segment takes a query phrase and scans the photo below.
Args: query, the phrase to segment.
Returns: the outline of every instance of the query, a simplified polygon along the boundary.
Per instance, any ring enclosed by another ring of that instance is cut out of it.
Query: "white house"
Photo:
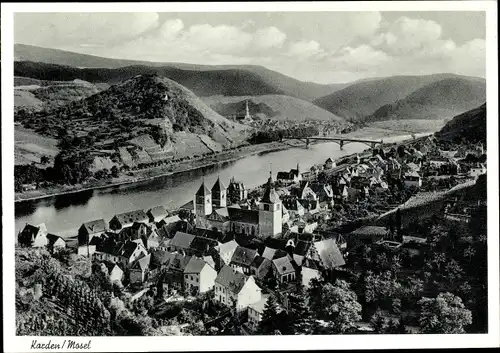
[[[215,300],[230,307],[235,305],[237,311],[242,311],[252,304],[256,303],[261,300],[261,288],[258,287],[254,280],[253,276],[247,276],[235,270],[228,266],[224,266],[215,279]]]
[[[214,268],[201,258],[197,258],[193,256],[189,261],[184,270],[184,282],[186,291],[190,292],[193,291],[196,293],[204,293],[213,288],[215,284],[215,280],[217,276],[217,273]]]
[[[471,168],[469,172],[469,176],[472,177],[477,178],[478,176],[486,173],[486,168],[484,164],[480,164],[476,166]]]
[[[408,172],[410,173],[405,173],[404,178],[404,185],[408,187],[412,186],[421,187],[422,185],[422,179],[418,173],[416,172]]]
[[[261,300],[255,303],[248,306],[248,321],[249,325],[253,330],[257,330],[259,323],[262,319],[263,312],[268,299],[269,295],[262,295],[262,296]]]

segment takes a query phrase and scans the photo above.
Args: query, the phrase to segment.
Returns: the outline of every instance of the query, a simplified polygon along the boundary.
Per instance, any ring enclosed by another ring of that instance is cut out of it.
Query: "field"
[[[59,151],[57,147],[57,140],[55,139],[42,136],[32,131],[16,125],[14,134],[15,140],[15,165],[25,164],[29,164],[32,162],[40,163],[40,158],[44,155],[51,157],[55,157]]]

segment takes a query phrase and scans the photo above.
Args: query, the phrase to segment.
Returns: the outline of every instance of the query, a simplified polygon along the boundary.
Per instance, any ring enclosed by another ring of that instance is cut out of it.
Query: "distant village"
[[[247,320],[243,329],[251,334],[257,329],[270,293],[275,293],[286,311],[287,294],[298,280],[307,288],[314,278],[335,278],[336,273],[342,272],[351,253],[360,242],[395,248],[420,249],[427,240],[416,237],[397,237],[391,225],[364,224],[343,234],[337,230],[336,216],[347,205],[358,205],[376,195],[380,198],[388,197],[393,189],[411,190],[410,196],[422,191],[430,192],[452,187],[459,183],[474,180],[486,172],[486,163],[479,158],[485,153],[482,145],[468,145],[453,151],[440,149],[433,136],[416,141],[375,149],[336,161],[329,158],[321,165],[316,165],[307,170],[302,170],[299,162],[293,169],[270,174],[265,184],[254,190],[248,190],[243,183],[233,178],[227,182],[219,177],[212,186],[203,181],[197,190],[193,190],[193,199],[175,211],[167,211],[162,205],[146,210],[136,210],[116,215],[107,222],[103,219],[85,221],[77,231],[77,244],[70,248],[79,255],[90,258],[105,268],[112,282],[120,282],[131,294],[160,284],[170,296],[196,296],[208,293],[220,304],[244,313]],[[52,253],[71,247],[64,238],[50,232],[44,224],[35,225],[27,224],[18,236],[18,245],[23,247],[46,248]],[[448,211],[450,216],[467,222],[467,211]]]

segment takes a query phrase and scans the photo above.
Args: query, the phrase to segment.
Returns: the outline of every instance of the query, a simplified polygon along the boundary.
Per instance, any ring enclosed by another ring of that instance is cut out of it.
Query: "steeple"
[[[202,183],[200,187],[196,193],[196,196],[206,196],[211,194],[210,190],[206,187],[204,177]]]
[[[268,183],[273,183],[274,181],[273,182],[272,169],[272,163],[270,163],[270,167],[269,176]]]
[[[246,100],[246,113],[245,118],[248,118],[246,119],[250,118],[250,116],[248,104],[248,100]]]
[[[272,184],[272,178],[270,177],[267,182],[264,194],[261,200],[262,203],[267,203],[272,204],[280,202],[280,199],[275,190]]]

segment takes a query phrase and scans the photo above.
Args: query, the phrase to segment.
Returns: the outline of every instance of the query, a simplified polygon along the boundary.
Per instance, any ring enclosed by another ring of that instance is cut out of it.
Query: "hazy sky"
[[[15,13],[15,42],[60,49],[107,57],[140,60],[205,64],[250,64],[261,65],[302,80],[323,83],[345,82],[367,77],[425,73],[448,72],[485,77],[485,12],[450,12],[332,12],[214,13]]]

